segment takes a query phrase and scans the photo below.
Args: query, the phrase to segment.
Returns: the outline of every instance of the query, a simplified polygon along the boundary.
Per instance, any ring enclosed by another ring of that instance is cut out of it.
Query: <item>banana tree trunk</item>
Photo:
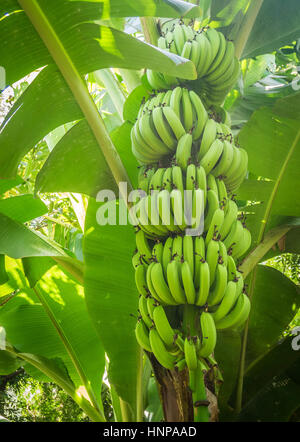
[[[164,417],[165,422],[194,422],[194,415],[192,395],[189,385],[188,370],[182,370],[181,372],[174,370],[171,371],[166,369],[160,365],[152,354],[148,353],[149,358],[153,369],[154,374],[158,384],[160,397],[163,409]],[[209,402],[210,420],[212,422],[218,420],[218,408],[217,399],[213,391],[214,389],[213,384],[206,376],[205,381],[207,394],[207,398]]]

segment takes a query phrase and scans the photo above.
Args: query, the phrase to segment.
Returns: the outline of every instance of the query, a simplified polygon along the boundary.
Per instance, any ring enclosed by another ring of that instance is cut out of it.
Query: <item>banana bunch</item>
[[[237,80],[240,72],[239,63],[235,55],[235,49],[232,41],[227,41],[222,33],[208,26],[197,31],[192,26],[184,24],[180,21],[174,21],[171,26],[169,25],[158,40],[158,47],[162,49],[181,56],[192,61],[196,68],[198,80],[194,84],[194,88],[201,88],[201,96],[205,99],[205,103],[218,104],[223,102],[226,96]],[[155,71],[147,70],[147,79],[151,87],[155,90],[166,90],[179,84],[183,83],[183,80],[164,74]]]
[[[200,165],[202,165],[205,170],[206,174],[210,173],[217,177],[222,177],[225,183],[228,192],[232,193],[237,190],[245,178],[247,173],[248,163],[248,157],[247,153],[243,148],[235,146],[232,134],[229,127],[226,124],[217,122],[213,119],[209,118],[206,123],[197,151],[197,159]]]
[[[163,305],[184,305],[188,304],[210,309],[214,312],[225,296],[228,287],[236,288],[237,297],[242,293],[244,286],[242,274],[237,269],[233,255],[234,249],[232,245],[227,249],[226,240],[222,242],[217,234],[208,240],[202,236],[194,237],[186,235],[169,236],[166,240],[149,241],[142,230],[138,230],[136,237],[137,250],[133,258],[133,265],[135,269],[135,281],[140,295],[150,295],[158,302]]]
[[[189,132],[193,141],[198,140],[201,136],[206,122],[208,118],[207,112],[200,98],[196,93],[185,88],[177,87],[173,90],[169,90],[165,92],[161,92],[148,100],[145,104],[141,106],[137,119],[131,131],[132,151],[140,164],[155,164],[163,158],[167,158],[173,155],[177,148],[178,143],[181,138]]]
[[[168,370],[189,370],[189,386],[192,394],[195,421],[208,420],[209,416],[204,379],[204,375],[212,373],[218,381],[222,378],[213,355],[219,330],[238,328],[244,324],[250,312],[250,302],[245,290],[244,280],[237,263],[245,254],[251,245],[251,235],[246,226],[245,217],[239,210],[234,198],[234,193],[242,183],[247,173],[248,159],[246,151],[235,143],[230,116],[220,105],[239,75],[239,65],[235,56],[232,42],[226,41],[222,33],[210,28],[194,29],[192,20],[164,19],[162,23],[158,47],[190,59],[195,64],[198,75],[197,81],[189,82],[148,70],[147,77],[149,83],[157,92],[141,105],[136,121],[131,131],[132,151],[139,163],[138,182],[139,196],[131,209],[134,221],[136,248],[132,260],[135,273],[135,282],[139,293],[138,316],[135,332],[137,341],[144,350],[153,354],[159,363]]]

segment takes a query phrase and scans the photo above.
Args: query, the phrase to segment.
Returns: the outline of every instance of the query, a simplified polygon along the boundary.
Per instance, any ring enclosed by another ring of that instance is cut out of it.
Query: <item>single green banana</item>
[[[162,107],[156,107],[152,112],[152,116],[155,128],[161,140],[171,151],[175,150],[177,143],[172,131],[171,130],[169,126],[169,125],[165,119],[163,112]]]
[[[193,278],[188,261],[184,261],[181,265],[181,272],[183,285],[188,305],[189,304],[194,304],[195,302],[196,297],[196,293],[193,281]]]
[[[142,320],[138,321],[135,329],[135,333],[138,344],[145,350],[152,353],[152,350],[149,339],[149,333],[147,328],[145,324],[141,321]]]
[[[176,305],[177,303],[172,296],[172,295],[166,282],[164,276],[162,266],[160,263],[155,263],[151,270],[151,279],[154,289],[160,298],[168,305]]]
[[[224,221],[220,230],[221,240],[223,241],[228,235],[232,227],[234,222],[236,221],[238,213],[238,209],[236,204],[233,200],[229,199],[227,204],[227,208],[225,216]]]
[[[229,314],[228,313],[225,317],[218,321],[216,321],[216,328],[219,330],[230,328],[236,328],[247,320],[250,312],[251,306],[249,298],[245,294],[241,294],[238,298],[236,303],[234,307]]]
[[[148,312],[147,301],[147,300],[144,296],[140,296],[139,299],[139,311],[146,326],[150,329],[153,325],[151,318]]]
[[[167,279],[169,287],[173,297],[179,305],[180,304],[186,304],[187,302],[181,280],[181,265],[179,261],[173,260],[168,264],[167,269]]]
[[[228,272],[228,281],[232,281],[236,278],[237,274],[237,270],[235,262],[232,256],[228,255],[227,274]]]
[[[221,157],[218,163],[211,173],[216,177],[226,177],[227,173],[230,168],[232,164],[234,153],[233,147],[231,143],[229,141],[225,140],[224,139],[223,146],[223,152]]]
[[[172,108],[172,107],[168,106],[164,106],[162,109],[165,117],[175,136],[177,140],[180,140],[185,133],[185,129],[183,125],[182,124],[180,119]]]
[[[135,280],[138,291],[142,296],[147,297],[149,292],[148,291],[146,278],[146,274],[147,270],[146,269],[143,265],[139,265],[135,270]]]
[[[182,26],[178,23],[176,23],[174,27],[173,36],[174,36],[174,40],[178,54],[181,54],[185,43],[185,35],[183,31]]]
[[[185,185],[186,190],[192,190],[196,189],[197,183],[196,178],[196,166],[192,163],[188,165],[186,172],[186,187]]]
[[[182,106],[183,126],[184,126],[186,132],[190,132],[193,128],[193,109],[190,97],[189,92],[185,87],[182,92],[182,98],[181,102]]]
[[[217,264],[215,282],[212,288],[208,298],[208,306],[210,307],[219,304],[223,298],[224,297],[227,286],[228,281],[227,268],[222,264]]]
[[[211,224],[207,232],[205,242],[207,246],[211,240],[214,239],[218,239],[220,232],[220,230],[224,221],[224,211],[221,209],[217,209],[214,214],[212,218]]]
[[[152,250],[147,239],[145,234],[142,230],[138,230],[136,233],[135,237],[136,241],[136,244],[138,251],[147,263],[149,264],[151,261],[152,254]]]
[[[206,357],[210,356],[213,352],[216,345],[217,337],[215,322],[213,317],[210,313],[203,311],[200,317],[200,324],[202,336],[202,344],[200,349],[197,354],[202,357]]]
[[[206,260],[209,266],[210,274],[210,286],[212,286],[214,282],[216,270],[219,259],[219,242],[213,239],[207,244],[206,255]]]
[[[154,308],[153,313],[153,318],[155,325],[157,331],[164,343],[167,347],[172,348],[174,345],[174,336],[175,334],[170,324],[164,309],[162,306],[158,306]]]
[[[181,87],[178,87],[174,88],[171,94],[170,102],[170,106],[173,110],[177,116],[180,121],[181,121],[181,102],[183,89]]]
[[[167,278],[167,272],[168,264],[171,262],[172,258],[172,251],[173,239],[172,237],[168,237],[165,242],[163,251],[163,255],[162,260],[163,270],[165,278]]]
[[[198,287],[199,287],[197,299],[196,304],[198,306],[204,306],[206,303],[209,295],[210,287],[210,270],[209,265],[206,261],[202,260],[200,263],[199,270],[199,278]]]
[[[220,304],[217,309],[212,315],[214,319],[215,322],[219,321],[227,315],[234,305],[238,297],[236,291],[236,285],[233,281],[229,281],[223,298]]]
[[[162,340],[157,331],[154,328],[150,330],[149,335],[149,339],[152,351],[155,357],[162,366],[167,369],[172,370],[173,370],[175,366],[176,358],[169,353],[166,348],[163,341]]]
[[[185,338],[184,345],[184,355],[188,369],[192,371],[196,370],[197,366],[197,356],[196,345],[193,338]]]
[[[196,289],[200,288],[199,287],[200,277],[200,263],[204,261],[205,259],[205,242],[203,236],[196,236],[194,239],[194,255],[195,253],[194,262],[194,284]]]
[[[209,118],[206,123],[204,129],[200,146],[200,149],[198,153],[198,160],[200,161],[206,154],[209,150],[212,144],[215,140],[217,136],[217,126],[216,122],[212,119]]]
[[[177,165],[181,167],[185,172],[191,158],[192,143],[193,143],[192,135],[188,133],[186,133],[186,134],[182,136],[178,143],[176,151],[176,161]]]
[[[162,155],[166,155],[170,154],[170,150],[161,140],[156,133],[155,128],[152,127],[151,122],[153,125],[151,116],[148,114],[146,114],[142,116],[138,122],[139,126],[139,130],[141,135],[147,144],[149,145]]]
[[[216,139],[212,144],[208,151],[200,161],[200,164],[204,169],[207,175],[211,172],[211,171],[216,165],[223,152],[223,143],[220,139]]]
[[[185,261],[189,264],[192,277],[193,279],[194,277],[194,248],[193,237],[186,234],[183,238],[183,255],[184,261]]]
[[[196,121],[194,122],[193,127],[192,135],[194,140],[198,140],[201,136],[203,132],[205,126],[208,120],[208,115],[206,110],[199,96],[193,91],[189,91],[190,100],[195,110],[196,117]]]

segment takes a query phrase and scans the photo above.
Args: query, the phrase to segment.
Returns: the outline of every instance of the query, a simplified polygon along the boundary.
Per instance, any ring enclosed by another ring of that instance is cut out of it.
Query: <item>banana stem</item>
[[[197,335],[196,324],[196,317],[197,311],[194,305],[192,305],[186,304],[185,306],[184,304],[183,317],[183,330],[186,336],[193,336]]]
[[[94,77],[97,83],[103,83],[114,105],[114,106],[120,117],[123,123],[123,108],[126,98],[120,86],[120,85],[112,71],[109,69],[103,69],[94,72]]]
[[[120,398],[120,405],[122,417],[122,421],[125,422],[130,422],[132,421],[131,416],[131,414],[128,403],[124,401]]]
[[[138,71],[131,70],[125,69],[119,69],[119,71],[121,75],[122,76],[127,89],[128,93],[132,92],[135,88],[141,84],[140,76],[139,75]]]
[[[159,34],[157,26],[156,21],[154,18],[150,17],[141,17],[140,19],[143,31],[144,36],[146,41],[147,42],[153,45],[157,45],[158,37],[159,39]]]
[[[240,59],[242,55],[253,27],[253,26],[263,3],[263,0],[252,0],[243,20],[241,26],[239,33],[235,41],[235,53],[238,59]]]
[[[205,382],[204,378],[204,374],[199,364],[198,365],[196,375],[196,390],[193,394],[194,416],[194,422],[209,422],[210,416],[208,408],[208,404],[207,400]]]

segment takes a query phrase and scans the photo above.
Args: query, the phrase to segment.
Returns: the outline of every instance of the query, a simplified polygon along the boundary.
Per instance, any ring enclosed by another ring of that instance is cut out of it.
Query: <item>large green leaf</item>
[[[278,341],[284,331],[292,320],[300,306],[300,292],[298,287],[280,272],[268,266],[258,265],[256,273],[256,278],[253,296],[251,302],[252,305],[250,315],[249,329],[247,351],[247,360],[249,364],[270,350]]]
[[[104,357],[104,352],[93,328],[86,310],[83,292],[83,288],[58,268],[54,266],[44,274],[33,290],[28,288],[22,289],[19,294],[0,309],[0,324],[5,328],[7,340],[22,353],[33,353],[48,358],[61,358],[65,365],[76,388],[85,388],[93,401],[93,395],[101,404],[101,388],[105,362]],[[94,358],[89,358],[92,353]]]
[[[194,18],[200,16],[200,10],[198,6],[181,0],[164,0],[160,1],[154,0],[139,0],[138,4],[135,0],[92,0],[95,3],[100,3],[99,7],[99,11],[101,14],[101,19],[106,20],[113,17],[142,17],[146,16],[159,17],[179,17]],[[83,1],[90,2],[91,0],[69,0],[74,2]]]
[[[23,195],[0,200],[0,212],[10,218],[18,222],[23,223],[34,219],[46,214],[48,210],[46,205],[39,199],[35,198],[31,195]]]
[[[79,10],[74,2],[57,0],[50,2],[43,0],[30,2],[18,0],[26,11],[28,18],[18,6],[18,13],[6,14],[8,6],[3,7],[0,31],[4,33],[9,44],[4,46],[3,52],[0,56],[7,73],[7,81],[12,82],[34,69],[48,65],[40,74],[14,106],[0,129],[0,139],[2,147],[0,154],[0,177],[12,177],[16,174],[18,165],[23,156],[42,138],[62,124],[86,117],[90,130],[87,144],[95,148],[95,138],[105,156],[105,161],[102,152],[97,155],[99,164],[94,164],[93,171],[101,162],[101,172],[95,182],[74,183],[74,175],[77,171],[69,161],[67,171],[62,163],[57,166],[60,186],[58,190],[71,191],[76,188],[77,191],[91,193],[93,186],[108,187],[113,184],[112,173],[116,181],[127,181],[126,173],[106,131],[103,122],[90,97],[81,77],[86,73],[110,66],[137,69],[147,67],[192,79],[196,76],[194,64],[173,54],[162,51],[131,36],[115,29],[89,22],[96,19],[94,6],[89,3],[83,4]],[[81,143],[75,138],[78,128],[71,131],[61,143],[68,152],[76,146],[77,152],[81,149]],[[89,169],[90,161],[81,161],[80,176]],[[11,54],[17,54],[21,45],[22,50],[18,57],[19,63],[15,64]],[[66,188],[68,177],[73,179]],[[47,170],[54,173],[47,163]],[[54,66],[54,61],[58,64],[59,70]],[[36,125],[30,124],[34,118]],[[91,159],[93,151],[87,157]]]
[[[187,78],[194,78],[195,74],[192,62],[186,63],[182,58],[163,52],[116,29],[98,25],[92,22],[101,19],[101,7],[95,2],[81,2],[79,9],[77,3],[66,0],[39,0],[38,4],[42,11],[50,22],[69,55],[80,73],[84,74],[108,67],[121,67],[131,69],[141,69],[145,67],[175,74],[180,74]],[[1,45],[0,52],[1,63],[6,70],[6,81],[10,84],[36,69],[53,62],[51,56],[17,1],[13,0],[4,0],[0,7],[0,34],[6,37],[6,45]],[[187,9],[192,7],[188,5],[183,6]],[[14,63],[17,58],[19,63]],[[15,12],[8,15],[7,12]]]
[[[248,124],[244,127],[239,135],[239,142],[247,150],[249,157],[249,169],[255,176],[263,177],[268,180],[245,180],[238,192],[239,199],[257,203],[248,207],[248,220],[254,244],[259,243],[263,238],[266,231],[282,222],[282,217],[291,216],[300,217],[300,204],[297,191],[299,184],[298,166],[300,159],[300,135],[298,114],[300,107],[299,92],[293,96],[281,99],[276,104],[273,109],[264,108],[255,112]],[[287,107],[291,108],[288,117],[284,116],[284,111]]]
[[[248,6],[249,0],[232,0],[228,2],[224,2],[223,0],[213,0],[211,6],[211,18],[213,23],[219,27],[225,27],[230,25],[235,19],[239,12],[244,12],[245,8]]]
[[[0,375],[8,375],[12,373],[17,370],[20,366],[21,365],[21,361],[16,357],[8,352],[0,348]]]
[[[136,394],[136,384],[138,357],[138,348],[134,333],[138,304],[138,298],[134,282],[134,277],[131,259],[134,247],[134,232],[131,226],[110,225],[102,226],[98,225],[96,219],[97,211],[100,206],[94,199],[90,199],[86,220],[84,247],[85,273],[85,293],[88,310],[110,361],[109,368],[109,379],[114,386],[118,395],[131,406],[133,412],[135,412]],[[113,207],[114,201],[108,206]]]
[[[41,192],[61,192],[65,191],[81,193],[89,195],[96,196],[99,190],[106,188],[116,190],[116,185],[105,161],[102,153],[86,121],[87,120],[83,120],[71,128],[64,137],[57,143],[37,177],[36,184],[36,189]]]
[[[0,254],[4,254],[16,259],[33,256],[66,256],[66,253],[61,249],[59,245],[49,241],[47,238],[36,232],[30,230],[23,225],[0,213]]]
[[[7,115],[0,129],[0,138],[1,142],[0,157],[0,178],[11,178],[16,176],[18,164],[27,152],[39,141],[58,126],[65,123],[83,118],[82,112],[74,99],[72,94],[58,70],[53,66],[49,66],[41,71],[40,73],[15,104]]]
[[[283,340],[279,341],[269,352],[249,367],[248,368],[245,374],[244,381],[244,403],[246,403],[260,391],[268,383],[276,376],[280,376],[282,374],[293,364],[300,358],[300,353],[292,349],[292,338],[288,337]]]
[[[4,197],[2,196],[9,190],[23,183],[23,182],[22,178],[18,176],[14,179],[5,180],[1,179],[0,180],[0,197]]]
[[[300,34],[300,13],[298,0],[286,0],[283,2],[278,2],[275,4],[274,0],[264,0],[251,32],[243,53],[243,57],[253,57],[261,54],[273,52],[275,50],[299,38]]]
[[[287,371],[280,375],[273,377],[245,406],[238,417],[238,421],[280,422],[284,422],[288,421],[293,413],[299,408],[300,402],[300,383],[299,374],[300,358],[298,358],[296,362]]]
[[[221,387],[218,399],[221,414],[223,419],[226,419],[226,417],[230,412],[228,408],[227,403],[231,393],[235,386],[238,372],[240,356],[241,342],[241,335],[236,331],[230,330],[218,333],[217,343],[214,354],[222,374],[224,381]]]

